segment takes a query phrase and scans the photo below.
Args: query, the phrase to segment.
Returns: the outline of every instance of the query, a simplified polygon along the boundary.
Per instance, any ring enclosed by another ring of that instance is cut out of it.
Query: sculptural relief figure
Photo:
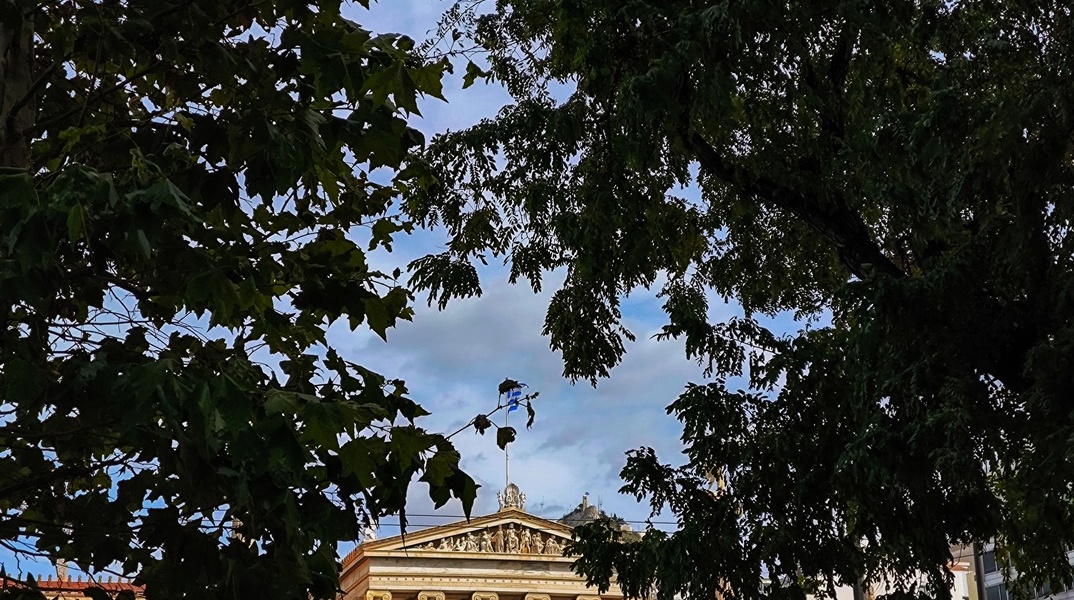
[[[453,550],[452,545],[449,538],[442,538],[437,549],[442,551]]]
[[[530,532],[528,529],[522,529],[519,547],[519,553],[530,553],[532,540]]]
[[[480,552],[493,552],[493,547],[492,538],[488,530],[484,530],[481,534],[480,543]]]
[[[532,541],[533,553],[537,554],[541,554],[544,552],[544,548],[545,544],[543,540],[541,532],[537,532],[534,536]]]
[[[510,524],[506,536],[506,551],[509,553],[517,553],[519,549],[519,539],[513,524]]]
[[[423,550],[431,550],[435,549],[433,542],[429,542],[420,547]]]
[[[497,529],[492,538],[493,543],[495,552],[500,553],[504,553],[504,536],[502,528],[502,525],[497,527]]]
[[[454,549],[458,551],[464,551],[466,548],[466,541],[463,536],[459,536],[455,542]]]
[[[465,551],[476,552],[477,550],[477,542],[476,538],[472,532],[468,532],[465,537]]]
[[[550,555],[562,555],[562,550],[558,542],[555,537],[550,535],[545,547],[545,554]]]

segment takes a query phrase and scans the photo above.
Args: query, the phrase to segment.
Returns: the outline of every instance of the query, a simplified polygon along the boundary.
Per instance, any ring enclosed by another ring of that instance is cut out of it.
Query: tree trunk
[[[33,33],[32,22],[23,15],[8,13],[0,24],[0,103],[0,167],[15,168],[27,168],[30,163],[28,136],[34,121],[34,92],[32,82],[33,58]]]

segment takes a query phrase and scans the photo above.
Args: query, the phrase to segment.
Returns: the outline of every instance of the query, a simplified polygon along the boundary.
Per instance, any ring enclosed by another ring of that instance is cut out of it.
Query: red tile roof
[[[144,594],[144,586],[135,584],[128,580],[123,579],[116,582],[111,576],[106,579],[99,578],[95,581],[82,581],[82,577],[73,578],[69,576],[63,580],[55,579],[51,576],[36,578],[35,583],[39,590],[51,592],[81,592],[91,588],[101,588],[109,592],[132,591],[139,595]],[[0,579],[0,585],[5,588],[10,587],[20,587],[28,585],[27,581],[4,575]]]

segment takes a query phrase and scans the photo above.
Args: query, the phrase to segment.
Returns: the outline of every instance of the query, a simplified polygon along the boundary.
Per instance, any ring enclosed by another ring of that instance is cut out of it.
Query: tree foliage
[[[618,363],[632,334],[621,323],[620,300],[642,288],[658,290],[668,317],[661,336],[684,340],[687,353],[707,368],[713,381],[688,387],[668,409],[682,420],[688,464],[673,469],[644,448],[628,456],[624,490],[679,518],[679,530],[626,544],[608,524],[580,529],[578,570],[602,584],[614,573],[630,595],[755,597],[763,573],[787,583],[773,593],[796,596],[817,576],[824,591],[830,583],[881,582],[908,594],[947,596],[949,546],[994,538],[1027,584],[1072,579],[1065,549],[1074,546],[1074,474],[1071,395],[1074,390],[1074,239],[1071,235],[1074,185],[1074,18],[1064,2],[814,2],[643,0],[467,0],[455,3],[443,26],[470,35],[481,53],[466,75],[501,82],[515,99],[494,118],[433,140],[406,206],[423,223],[444,225],[451,234],[446,252],[418,264],[416,282],[445,300],[476,292],[470,264],[497,255],[509,263],[511,280],[526,279],[537,288],[548,270],[562,269],[567,277],[550,302],[544,331],[565,360],[565,376],[596,381]],[[736,299],[744,314],[728,320],[711,319],[710,301]],[[807,325],[795,334],[774,331],[766,317],[791,313]],[[704,474],[721,470],[726,487],[712,494]]]
[[[437,505],[458,497],[468,513],[475,496],[476,484],[458,469],[459,456],[447,439],[414,426],[426,412],[408,396],[405,385],[351,362],[327,345],[326,326],[339,321],[384,335],[398,320],[412,318],[411,296],[398,277],[371,268],[368,254],[390,249],[393,237],[412,228],[393,206],[400,187],[391,176],[423,137],[406,123],[420,95],[439,97],[445,63],[420,60],[409,38],[371,33],[341,14],[369,5],[296,0],[2,0],[0,12],[0,544],[12,551],[66,560],[85,570],[135,576],[150,598],[335,598],[339,542],[358,539],[363,525],[402,510],[409,482],[419,476]],[[369,172],[380,167],[390,176],[373,181]]]

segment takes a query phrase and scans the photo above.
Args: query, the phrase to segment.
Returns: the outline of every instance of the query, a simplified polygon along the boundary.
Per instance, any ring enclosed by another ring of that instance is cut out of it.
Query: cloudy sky
[[[496,384],[507,376],[524,382],[540,394],[534,428],[519,428],[518,441],[510,446],[511,478],[527,495],[527,511],[556,519],[573,508],[588,491],[591,501],[629,520],[642,521],[649,517],[647,507],[617,493],[625,451],[642,446],[652,446],[665,461],[679,462],[681,426],[664,411],[686,382],[703,380],[700,368],[686,358],[681,344],[651,339],[665,321],[654,291],[640,290],[625,301],[622,313],[638,341],[630,345],[623,363],[595,388],[584,382],[573,385],[561,376],[563,363],[540,332],[550,293],[534,294],[527,285],[508,285],[502,269],[494,265],[482,272],[483,297],[454,302],[443,312],[420,305],[413,323],[405,323],[389,334],[388,344],[366,332],[333,331],[332,341],[357,361],[406,380],[414,398],[434,414],[422,424],[432,431],[454,431],[475,415],[496,406]],[[494,114],[511,99],[499,86],[479,84],[463,91],[460,76],[453,76],[445,84],[446,103],[430,98],[420,106],[424,116],[413,123],[429,137],[438,132],[464,128]],[[367,11],[355,10],[350,16],[375,32],[401,32],[421,41],[433,31],[448,0],[382,0]],[[479,515],[496,510],[495,492],[505,486],[505,458],[492,436],[478,436],[469,430],[453,438],[462,453],[464,468],[482,484],[475,511]],[[382,260],[399,262],[439,250],[447,237],[441,232],[421,232],[396,244],[396,253]],[[438,511],[443,517],[411,516],[412,526],[442,523],[462,513],[457,503]],[[421,485],[411,492],[411,515],[434,514]],[[398,534],[398,525],[385,521],[380,536]],[[561,278],[551,275],[544,289],[550,292]],[[718,306],[730,316],[736,307]]]

